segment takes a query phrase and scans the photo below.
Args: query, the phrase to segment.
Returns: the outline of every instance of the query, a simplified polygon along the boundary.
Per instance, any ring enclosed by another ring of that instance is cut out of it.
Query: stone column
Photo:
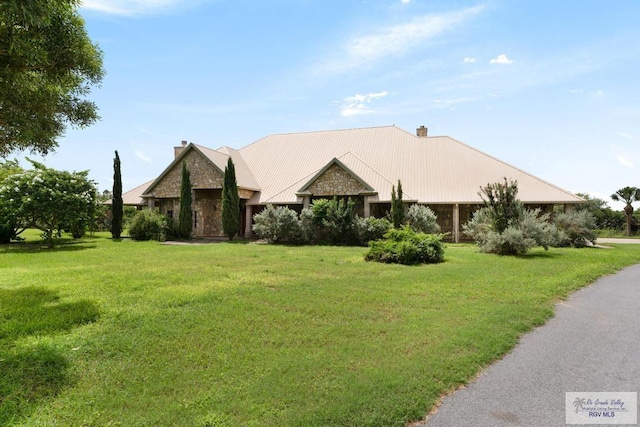
[[[310,206],[310,196],[304,196],[303,199],[303,209],[308,209]]]
[[[248,205],[245,205],[245,229],[244,234],[247,238],[251,237],[252,217],[252,206]]]
[[[155,208],[155,198],[152,197],[147,199],[147,206],[149,210],[154,210]]]
[[[452,225],[453,225],[452,233],[453,242],[458,243],[459,241],[459,229],[460,225],[459,204],[458,205],[457,203],[453,205]]]
[[[368,218],[370,215],[370,203],[369,196],[364,196],[364,218]]]

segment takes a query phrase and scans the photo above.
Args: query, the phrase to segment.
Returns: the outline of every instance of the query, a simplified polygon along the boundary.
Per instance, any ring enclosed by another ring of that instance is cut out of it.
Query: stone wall
[[[368,189],[351,175],[337,164],[333,164],[307,188],[315,197],[320,196],[336,196],[358,195],[362,192],[368,191]]]
[[[218,188],[222,188],[223,180],[223,174],[214,167],[209,160],[196,150],[191,150],[183,159],[190,173],[191,184],[193,189]],[[157,198],[164,198],[179,197],[180,193],[182,172],[182,163],[177,163],[163,178],[155,187],[153,192]]]

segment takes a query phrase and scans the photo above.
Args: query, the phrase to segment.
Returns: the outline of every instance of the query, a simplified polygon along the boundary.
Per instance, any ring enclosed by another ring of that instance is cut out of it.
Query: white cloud
[[[634,168],[634,163],[624,155],[618,155],[616,158],[619,163],[623,166],[627,167],[628,168]]]
[[[401,0],[401,3],[404,4],[409,4],[411,0]]]
[[[366,65],[390,56],[402,56],[422,46],[430,40],[452,29],[466,20],[478,14],[483,10],[485,6],[477,6],[450,12],[420,16],[407,23],[383,27],[369,34],[361,35],[350,38],[343,43],[339,57],[328,61],[321,68],[323,72],[343,72]]]
[[[465,57],[463,61],[466,63],[475,63],[476,61],[477,60],[473,57]]]
[[[369,108],[368,106],[372,101],[386,97],[389,92],[383,91],[384,92],[372,93],[364,95],[358,94],[343,99],[341,110],[341,115],[344,117],[348,117],[358,115],[374,113],[376,111]]]
[[[143,152],[139,150],[135,150],[134,153],[136,157],[146,163],[152,163],[152,159],[144,154]]]
[[[490,60],[490,63],[495,64],[512,64],[514,61],[508,58],[507,55],[503,54],[502,54],[497,57]]]
[[[82,0],[82,7],[86,9],[110,14],[123,15],[151,14],[156,13],[160,13],[174,7],[193,4],[200,2],[202,0]]]

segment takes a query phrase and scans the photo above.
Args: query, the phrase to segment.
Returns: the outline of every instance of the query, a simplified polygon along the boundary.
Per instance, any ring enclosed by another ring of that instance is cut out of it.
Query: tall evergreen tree
[[[231,241],[240,231],[240,201],[238,191],[235,171],[235,167],[231,158],[229,156],[227,167],[225,168],[223,189],[222,190],[222,220],[223,230],[226,236],[228,236]]]
[[[404,216],[403,195],[401,181],[398,179],[397,196],[396,195],[396,189],[392,185],[391,206],[391,213],[392,221],[394,228],[400,228],[404,222]]]
[[[121,237],[123,221],[123,208],[122,187],[121,168],[121,164],[118,152],[116,151],[113,166],[114,170],[113,179],[112,202],[112,210],[111,233],[113,238],[118,239]]]
[[[180,237],[187,239],[191,238],[193,226],[192,205],[192,186],[190,180],[190,173],[185,163],[183,161],[182,168],[181,190],[180,197],[180,208],[178,220],[178,233]]]

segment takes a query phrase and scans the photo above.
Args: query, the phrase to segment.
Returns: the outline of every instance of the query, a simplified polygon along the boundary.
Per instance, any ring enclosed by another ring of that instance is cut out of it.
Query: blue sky
[[[541,0],[533,1],[397,0],[85,0],[81,10],[90,36],[103,49],[106,75],[101,88],[95,88],[90,97],[97,102],[103,120],[87,129],[68,131],[56,152],[41,159],[52,168],[89,171],[101,191],[112,187],[114,149],[121,156],[125,191],[157,176],[173,159],[173,147],[184,140],[215,148],[226,145],[237,149],[272,133],[393,125],[412,132],[421,125],[428,126],[430,135],[448,135],[572,192],[586,192],[609,201],[609,195],[624,186],[640,186],[640,24],[640,2],[633,0],[607,1]]]

